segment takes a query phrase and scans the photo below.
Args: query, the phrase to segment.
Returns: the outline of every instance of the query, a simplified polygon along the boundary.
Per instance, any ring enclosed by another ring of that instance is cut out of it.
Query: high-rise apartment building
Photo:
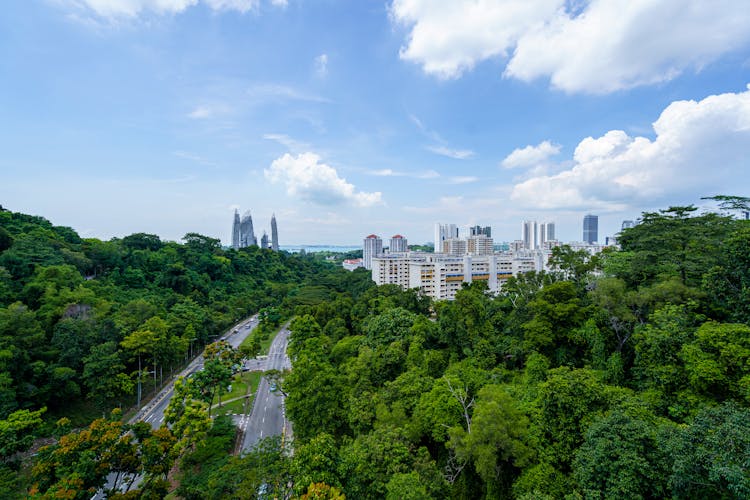
[[[598,215],[584,215],[583,224],[583,241],[590,244],[596,243],[598,240]]]
[[[538,242],[539,248],[545,248],[545,243],[551,241],[555,240],[555,222],[544,222],[539,224],[538,229]]]
[[[474,236],[469,236],[466,240],[467,245],[466,252],[471,255],[491,255],[494,251],[493,239],[483,234],[481,234]]]
[[[458,227],[454,224],[444,224],[436,223],[435,227],[434,246],[435,252],[441,252],[443,247],[443,242],[448,239],[459,238],[459,232]]]
[[[275,214],[272,214],[271,223],[271,246],[272,250],[277,251],[279,250],[278,235],[277,223],[276,221]]]
[[[267,249],[269,248],[269,239],[267,234],[264,230],[261,240],[260,248]]]
[[[363,266],[370,271],[372,268],[372,258],[382,254],[382,239],[374,234],[370,234],[363,240]]]
[[[478,256],[451,256],[443,254],[413,254],[406,255],[384,255],[372,259],[372,279],[377,285],[396,284],[405,289],[416,288],[422,293],[436,300],[453,300],[463,284],[475,281],[485,281],[490,292],[497,292],[507,279],[520,273],[541,270],[542,263],[532,256],[524,255],[499,254]]]
[[[466,240],[458,238],[448,238],[444,240],[443,239],[441,252],[454,256],[461,256],[467,254],[468,249]]]
[[[407,239],[403,236],[398,234],[391,237],[389,245],[389,253],[399,253],[408,251],[408,244]]]
[[[531,250],[539,248],[538,237],[538,230],[536,221],[527,221],[522,222],[522,240],[524,244],[524,248]]]
[[[492,236],[491,231],[491,227],[489,226],[482,227],[482,226],[477,225],[469,227],[469,236],[476,236],[483,235],[489,238]]]
[[[232,230],[232,248],[236,250],[240,248],[240,232],[241,222],[239,212],[235,209]]]

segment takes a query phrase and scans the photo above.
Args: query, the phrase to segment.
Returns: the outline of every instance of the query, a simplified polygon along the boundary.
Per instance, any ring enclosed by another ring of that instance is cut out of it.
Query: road
[[[245,451],[250,449],[262,439],[266,437],[280,434],[286,439],[291,439],[291,424],[286,418],[284,406],[284,397],[282,393],[271,386],[266,379],[262,378],[257,389],[251,414],[242,417],[239,424],[243,435],[241,450]],[[268,357],[265,361],[264,371],[273,369],[280,370],[291,369],[291,363],[286,352],[290,333],[285,324],[275,337],[270,347]]]
[[[164,414],[173,394],[174,382],[179,376],[183,377],[202,369],[204,359],[202,354],[194,359],[183,371],[178,374],[149,402],[144,405],[128,422],[132,424],[141,421],[147,422],[155,429],[160,427],[164,420]],[[228,330],[220,339],[228,342],[232,347],[237,348],[258,324],[258,319],[256,315],[241,321]],[[101,500],[107,497],[99,490],[90,500]],[[111,474],[106,487],[111,489],[115,474]],[[138,479],[132,487],[137,487]]]
[[[155,429],[161,426],[164,420],[164,413],[170,401],[173,394],[174,383],[170,382],[163,390],[146,405],[131,419],[129,423],[134,423],[138,421],[144,421],[150,423]],[[228,342],[232,347],[237,348],[257,325],[258,321],[257,314],[242,321],[226,332],[220,339]],[[202,354],[194,359],[183,372],[177,375],[175,379],[180,376],[186,376],[202,369],[204,360]]]

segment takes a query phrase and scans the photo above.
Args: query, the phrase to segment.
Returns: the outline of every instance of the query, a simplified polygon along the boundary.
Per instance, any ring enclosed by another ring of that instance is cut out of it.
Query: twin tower
[[[236,249],[248,247],[255,244],[261,248],[270,248],[275,251],[279,251],[277,225],[274,213],[271,219],[271,237],[270,246],[267,233],[264,231],[259,245],[254,233],[252,217],[249,210],[241,218],[237,210],[235,210],[232,231],[232,248]]]

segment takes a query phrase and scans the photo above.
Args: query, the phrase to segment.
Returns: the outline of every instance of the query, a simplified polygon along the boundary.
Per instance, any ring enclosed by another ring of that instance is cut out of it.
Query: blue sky
[[[229,241],[233,210],[252,211],[257,233],[269,229],[271,213],[277,214],[281,243],[357,244],[366,234],[403,234],[413,243],[430,241],[434,222],[491,225],[496,240],[516,240],[523,219],[553,220],[561,240],[580,240],[582,215],[592,212],[600,216],[600,240],[643,211],[700,202],[700,197],[715,194],[750,195],[750,10],[743,1],[423,0],[362,1],[328,0],[16,0],[4,5],[0,28],[0,203],[8,209],[46,216],[56,224],[72,226],[84,236],[106,239],[143,231],[176,241],[190,230]]]

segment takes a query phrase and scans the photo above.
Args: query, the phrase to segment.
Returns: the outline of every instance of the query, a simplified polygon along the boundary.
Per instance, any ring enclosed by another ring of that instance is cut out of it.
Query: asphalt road
[[[150,423],[154,429],[160,427],[164,420],[164,413],[173,395],[174,383],[170,382],[161,392],[146,405],[142,408],[130,422],[143,421]],[[257,315],[243,320],[225,333],[220,339],[228,342],[232,347],[237,348],[257,325]],[[175,379],[180,376],[186,376],[202,369],[204,359],[202,354],[194,359]]]
[[[202,354],[194,359],[190,364],[171,381],[149,402],[142,407],[135,416],[130,419],[128,423],[134,423],[140,421],[148,422],[155,429],[161,426],[164,420],[164,413],[170,401],[173,394],[174,384],[174,380],[181,376],[186,376],[203,368],[204,359]],[[241,321],[228,330],[219,340],[225,340],[235,348],[238,348],[241,343],[252,331],[258,324],[257,314]],[[106,498],[101,490],[91,497],[91,500],[100,500]],[[112,487],[109,483],[106,487]],[[133,487],[138,486],[136,482]]]
[[[271,386],[266,379],[262,378],[257,389],[252,411],[249,415],[243,416],[240,420],[239,425],[244,434],[241,450],[245,451],[251,448],[265,437],[281,434],[286,439],[291,438],[291,425],[286,418],[284,406],[284,397],[282,393]],[[275,337],[270,347],[268,357],[265,361],[264,370],[276,369],[281,371],[292,367],[286,352],[290,331],[284,326]]]

